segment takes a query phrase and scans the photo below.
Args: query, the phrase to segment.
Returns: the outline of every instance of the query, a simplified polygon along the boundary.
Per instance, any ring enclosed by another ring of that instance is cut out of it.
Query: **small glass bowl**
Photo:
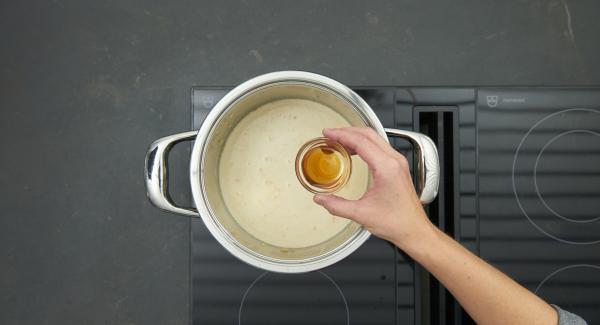
[[[324,137],[318,137],[307,142],[300,148],[296,157],[295,166],[296,175],[301,185],[309,191],[316,194],[331,193],[335,193],[347,183],[351,174],[352,164],[350,156],[347,150],[339,142],[328,139]],[[330,181],[324,184],[318,183],[310,179],[305,173],[303,164],[307,154],[318,148],[330,151],[338,157],[340,165],[338,174]]]

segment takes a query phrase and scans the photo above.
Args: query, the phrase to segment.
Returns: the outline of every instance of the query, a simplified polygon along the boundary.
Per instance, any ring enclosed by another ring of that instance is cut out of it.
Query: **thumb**
[[[314,202],[324,207],[330,213],[333,215],[354,220],[356,219],[357,215],[357,202],[352,200],[348,200],[344,198],[334,195],[314,195]]]

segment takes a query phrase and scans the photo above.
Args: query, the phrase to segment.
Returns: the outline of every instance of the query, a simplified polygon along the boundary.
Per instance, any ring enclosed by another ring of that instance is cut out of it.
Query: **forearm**
[[[466,249],[432,225],[428,224],[416,233],[410,245],[404,240],[396,244],[437,278],[453,295],[474,320],[479,324],[557,324],[557,315],[555,310],[541,299]]]
[[[453,294],[474,320],[481,324],[541,324],[556,325],[557,315],[553,308],[540,299],[445,235],[430,223],[415,192],[407,159],[397,152],[373,130],[368,128],[325,129],[323,134],[331,140],[338,141],[352,152],[360,156],[367,164],[372,172],[373,182],[365,194],[358,200],[348,200],[340,197],[319,195],[315,196],[315,201],[327,209],[331,214],[351,219],[364,226],[373,234],[393,242],[427,269]]]

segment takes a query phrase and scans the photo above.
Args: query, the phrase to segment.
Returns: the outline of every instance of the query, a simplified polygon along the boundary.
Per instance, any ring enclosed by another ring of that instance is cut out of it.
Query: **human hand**
[[[334,215],[350,219],[362,225],[373,234],[392,242],[403,250],[420,239],[423,232],[434,227],[426,216],[412,182],[407,159],[395,150],[378,134],[371,128],[348,127],[350,128],[324,129],[323,133],[325,137],[337,141],[349,150],[351,154],[356,154],[366,162],[373,176],[373,183],[359,200],[349,200],[333,195],[315,195],[314,200]]]

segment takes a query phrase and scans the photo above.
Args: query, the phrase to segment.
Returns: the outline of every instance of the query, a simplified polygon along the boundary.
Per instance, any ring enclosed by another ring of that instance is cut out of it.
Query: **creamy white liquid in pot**
[[[313,194],[302,187],[295,174],[295,158],[300,147],[309,140],[322,135],[322,129],[328,127],[345,127],[350,125],[341,115],[326,106],[312,101],[299,99],[285,99],[266,104],[256,109],[241,120],[231,133],[226,142],[219,165],[219,179],[223,197],[229,210],[240,226],[257,239],[276,246],[291,248],[307,247],[321,243],[335,236],[349,224],[349,220],[333,216],[320,206],[313,202]],[[356,199],[362,196],[368,185],[368,168],[360,158],[352,156],[352,174],[348,183],[336,194],[349,199]]]

